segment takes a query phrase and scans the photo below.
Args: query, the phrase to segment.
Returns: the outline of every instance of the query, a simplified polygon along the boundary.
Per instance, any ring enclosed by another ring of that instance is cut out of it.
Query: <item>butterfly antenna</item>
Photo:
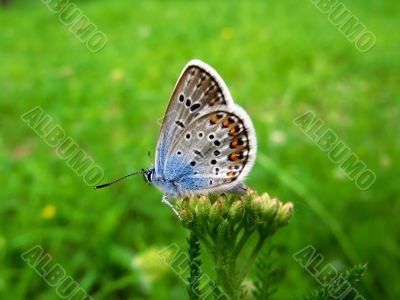
[[[128,174],[122,177],[108,183],[103,184],[95,186],[94,189],[98,189],[106,187],[111,185],[128,177],[134,175],[146,172],[146,170],[141,170],[143,171],[133,172]]]

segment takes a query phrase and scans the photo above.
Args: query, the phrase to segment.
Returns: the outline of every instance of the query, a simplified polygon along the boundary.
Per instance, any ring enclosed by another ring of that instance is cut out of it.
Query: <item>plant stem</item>
[[[250,237],[252,232],[247,230],[245,230],[239,241],[235,247],[232,253],[232,259],[235,260],[246,242],[247,242],[248,238]]]
[[[244,226],[243,223],[241,223],[237,225],[237,227],[234,232],[235,236],[237,236],[243,227]]]
[[[255,261],[258,254],[263,246],[264,243],[266,239],[266,236],[260,236],[260,238],[258,242],[252,252],[249,258],[245,264],[244,265],[238,276],[238,281],[241,282],[242,282],[244,278],[249,271],[251,267]]]

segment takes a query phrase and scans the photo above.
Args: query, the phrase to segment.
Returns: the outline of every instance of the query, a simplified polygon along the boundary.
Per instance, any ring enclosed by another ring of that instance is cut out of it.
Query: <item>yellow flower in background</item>
[[[111,73],[110,78],[111,76],[112,81],[118,81],[122,80],[125,76],[125,71],[123,69],[119,68],[116,68],[112,70]]]
[[[138,25],[137,32],[138,36],[142,38],[146,38],[150,36],[151,31],[149,26],[147,25],[140,25],[139,27]]]
[[[169,272],[169,266],[164,262],[159,253],[161,251],[158,249],[153,247],[146,250],[134,256],[132,260],[132,266],[136,269],[141,271],[143,281],[147,284],[151,284],[155,280],[163,276]],[[164,257],[167,253],[163,253]]]
[[[286,135],[283,131],[279,130],[273,130],[270,134],[269,138],[270,142],[276,145],[281,145],[285,143],[286,141]]]
[[[381,165],[381,166],[386,167],[392,166],[391,165],[392,161],[390,157],[390,156],[386,155],[388,154],[384,154],[380,157],[379,161]]]
[[[56,212],[56,207],[54,205],[48,204],[42,210],[42,215],[41,213],[42,218],[47,219],[51,219],[55,216]]]
[[[64,66],[58,69],[58,74],[62,77],[69,77],[73,76],[75,72],[74,71],[71,67],[67,66]]]
[[[225,40],[229,40],[233,38],[234,34],[234,32],[232,28],[230,27],[224,27],[221,31],[220,33],[222,38]]]
[[[251,279],[245,278],[242,283],[244,291],[245,291],[244,294],[245,295],[243,299],[244,300],[248,299],[252,299],[251,295],[256,288],[254,283]]]

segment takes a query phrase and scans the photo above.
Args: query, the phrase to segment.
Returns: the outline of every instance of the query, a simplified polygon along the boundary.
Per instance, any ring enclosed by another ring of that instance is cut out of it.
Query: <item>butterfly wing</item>
[[[256,138],[253,124],[245,111],[237,105],[232,104],[225,107],[209,108],[187,126],[175,141],[168,156],[175,158],[166,162],[166,179],[175,180],[181,194],[201,194],[216,191],[228,191],[240,184],[251,169],[255,161],[256,153]]]
[[[155,165],[156,173],[162,176],[167,158],[177,138],[181,136],[188,126],[192,122],[199,117],[202,111],[214,108],[222,108],[233,104],[232,98],[224,82],[215,70],[206,64],[198,60],[191,60],[184,68],[172,93],[168,107],[164,116],[156,151],[156,161]]]

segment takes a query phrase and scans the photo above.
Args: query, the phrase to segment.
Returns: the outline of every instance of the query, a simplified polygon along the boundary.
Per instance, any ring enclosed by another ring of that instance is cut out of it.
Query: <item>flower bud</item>
[[[190,223],[192,219],[190,213],[189,209],[187,208],[183,208],[185,209],[182,209],[179,213],[181,220],[182,223],[186,226]]]
[[[244,219],[245,223],[246,230],[250,230],[251,231],[258,227],[260,225],[261,217],[261,213],[262,201],[261,197],[256,195],[257,196],[251,196],[248,201],[245,205],[245,212],[246,214]]]
[[[236,223],[238,221],[243,217],[244,210],[243,206],[243,202],[240,200],[235,200],[237,201],[233,202],[229,210],[229,216],[232,222]]]
[[[263,202],[263,204],[261,210],[261,215],[263,219],[263,221],[271,221],[278,211],[281,205],[279,201],[275,198],[274,199],[270,199],[267,201]]]
[[[222,205],[220,201],[215,201],[217,202],[214,202],[210,209],[209,216],[210,224],[211,228],[213,228],[221,221],[222,215]]]
[[[196,227],[199,232],[203,232],[207,233],[208,231],[208,221],[211,204],[209,198],[205,196],[200,196],[197,201],[197,204],[194,212],[196,216]]]
[[[198,203],[199,198],[197,196],[193,196],[189,198],[188,203],[189,201],[188,206],[189,210],[193,211],[194,212]]]
[[[221,205],[222,214],[224,215],[224,214],[228,213],[229,207],[229,202],[225,194],[221,194],[217,199],[218,200],[215,202],[219,202]]]
[[[261,212],[262,205],[263,201],[260,196],[256,196],[256,197],[252,199],[251,203],[251,207],[250,207],[252,211],[255,215],[259,215]]]
[[[189,199],[187,198],[178,198],[176,201],[176,206],[183,209],[183,208],[187,208],[189,205]]]
[[[209,212],[211,207],[211,204],[209,198],[205,196],[200,196],[198,199],[197,204],[195,209],[197,217],[208,217]]]
[[[255,190],[248,188],[245,193],[246,196],[256,196],[257,194]]]
[[[293,211],[293,203],[289,202],[287,203],[285,203],[278,212],[276,217],[277,221],[280,226],[284,226],[288,224],[292,215]]]
[[[264,192],[266,193],[264,193],[260,196],[262,200],[263,199],[265,201],[270,201],[271,199],[268,193]]]

